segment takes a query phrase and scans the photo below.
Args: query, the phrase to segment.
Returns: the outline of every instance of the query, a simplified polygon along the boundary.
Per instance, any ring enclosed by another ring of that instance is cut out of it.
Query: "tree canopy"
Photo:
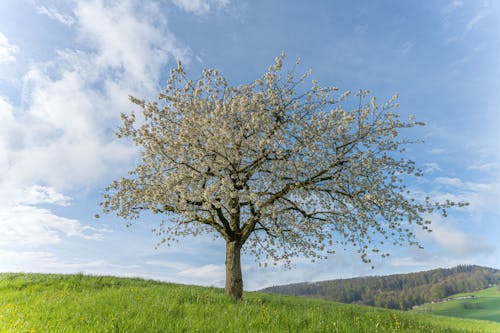
[[[413,141],[401,137],[400,131],[424,124],[413,119],[404,120],[392,110],[398,106],[397,95],[380,105],[369,91],[341,92],[335,87],[321,87],[315,79],[308,85],[310,71],[296,78],[293,70],[283,69],[284,53],[260,78],[248,84],[233,86],[215,69],[205,69],[199,79],[190,79],[181,64],[171,71],[164,90],[157,101],[147,101],[130,96],[131,101],[140,107],[141,113],[122,114],[123,124],[117,133],[118,137],[129,137],[141,150],[142,161],[126,176],[115,181],[106,189],[102,204],[105,212],[114,211],[126,220],[135,219],[145,210],[158,214],[170,214],[158,229],[164,242],[181,236],[212,232],[226,241],[226,294],[241,299],[242,284],[240,253],[242,248],[254,255],[259,262],[280,261],[288,264],[293,257],[323,258],[339,246],[354,245],[364,261],[370,261],[368,254],[380,252],[386,243],[418,245],[414,233],[414,225],[427,229],[430,222],[425,216],[437,210],[444,215],[453,202],[437,203],[413,193],[405,184],[409,177],[418,177],[423,174],[406,155],[404,147]]]

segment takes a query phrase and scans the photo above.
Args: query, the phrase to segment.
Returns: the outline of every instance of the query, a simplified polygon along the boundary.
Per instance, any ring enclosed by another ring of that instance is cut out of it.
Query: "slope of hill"
[[[402,312],[356,305],[349,305],[314,299],[266,294],[254,292],[245,294],[242,303],[228,300],[221,289],[178,285],[135,279],[78,275],[0,274],[0,332],[154,332],[362,332],[443,332],[500,332],[500,323],[443,317],[417,313]]]
[[[444,301],[430,304],[426,304],[416,307],[412,311],[430,313],[438,315],[486,320],[500,322],[500,288],[492,287],[471,293],[463,293],[450,296],[446,299]]]
[[[428,271],[406,274],[366,277],[325,281],[310,283],[300,283],[266,288],[260,291],[266,292],[290,295],[317,297],[347,303],[356,303],[380,307],[405,310],[410,309],[414,306],[442,299],[452,294],[475,291],[489,287],[500,282],[500,270],[472,265],[461,265],[456,267],[447,269],[436,269]]]

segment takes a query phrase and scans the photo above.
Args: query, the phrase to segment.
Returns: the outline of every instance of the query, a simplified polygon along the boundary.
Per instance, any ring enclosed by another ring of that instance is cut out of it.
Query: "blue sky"
[[[281,267],[261,268],[248,256],[243,257],[245,289],[252,290],[275,284],[375,274],[397,273],[472,263],[500,268],[500,92],[500,4],[496,1],[314,1],[173,0],[169,1],[109,0],[6,0],[0,2],[0,236],[0,271],[73,272],[145,277],[175,282],[222,286],[224,277],[224,243],[210,236],[184,239],[170,246],[154,247],[160,241],[151,230],[159,223],[160,217],[146,216],[127,229],[124,222],[110,215],[94,220],[101,192],[109,182],[129,171],[137,160],[137,151],[129,142],[117,140],[112,133],[119,123],[119,114],[134,109],[127,99],[128,94],[152,100],[160,90],[170,67],[180,58],[194,77],[204,67],[216,67],[234,84],[250,82],[261,74],[281,51],[286,51],[290,62],[302,59],[300,70],[312,69],[314,78],[324,85],[335,85],[344,90],[371,89],[380,101],[398,92],[400,96],[400,113],[406,117],[413,114],[428,125],[408,134],[425,139],[424,143],[411,147],[408,153],[425,172],[425,178],[411,186],[440,199],[452,198],[471,202],[467,208],[452,211],[448,219],[435,216],[432,234],[417,233],[425,249],[395,248],[390,259],[376,260],[374,271],[350,251],[339,251],[329,259],[314,263],[297,257],[293,271]]]

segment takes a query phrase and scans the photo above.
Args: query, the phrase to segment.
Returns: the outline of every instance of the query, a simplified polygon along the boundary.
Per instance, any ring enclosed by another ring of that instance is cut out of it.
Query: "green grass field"
[[[253,292],[245,293],[243,302],[235,302],[228,300],[221,289],[179,285],[135,279],[78,275],[5,274],[0,274],[0,332],[154,332],[356,332],[410,332],[414,333],[445,332],[500,332],[500,323],[454,318],[446,318],[427,314],[403,312],[296,297],[275,295]]]
[[[468,293],[458,294],[451,296],[452,300],[440,303],[431,304],[427,304],[420,306],[413,311],[420,312],[430,313],[438,315],[486,320],[500,322],[500,291],[495,287],[484,289],[484,290]],[[472,296],[473,294],[474,298],[459,298],[462,297]]]

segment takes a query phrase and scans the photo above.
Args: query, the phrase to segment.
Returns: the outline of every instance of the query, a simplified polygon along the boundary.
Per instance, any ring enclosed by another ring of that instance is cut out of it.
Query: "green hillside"
[[[136,279],[75,275],[0,274],[0,332],[193,332],[393,332],[500,332],[500,323],[455,318],[451,319],[424,313],[412,313],[355,305],[349,305],[314,299],[275,295],[253,292],[244,294],[244,300],[238,303],[228,300],[221,289],[179,285]]]
[[[458,294],[450,296],[447,301],[431,304],[426,304],[415,308],[414,311],[419,312],[430,313],[438,315],[486,320],[500,322],[500,291],[495,287],[490,288],[475,292]]]
[[[275,286],[264,289],[261,291],[280,294],[323,298],[329,300],[347,303],[354,303],[394,309],[407,310],[412,309],[413,306],[440,300],[457,293],[470,292],[483,289],[500,282],[500,270],[474,265],[461,265],[451,268],[442,268],[407,274],[398,274],[383,276],[373,276],[306,283],[298,283],[287,285]]]

